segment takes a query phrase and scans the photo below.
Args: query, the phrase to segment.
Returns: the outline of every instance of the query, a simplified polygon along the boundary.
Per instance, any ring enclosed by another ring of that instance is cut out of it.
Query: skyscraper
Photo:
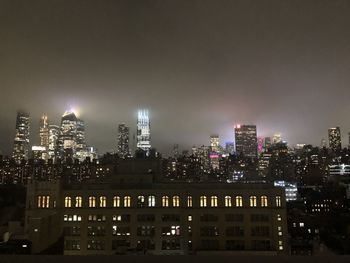
[[[40,121],[39,128],[40,146],[45,148],[45,150],[44,151],[42,147],[41,150],[43,151],[41,157],[45,160],[47,160],[49,156],[48,157],[49,143],[49,125],[48,118],[45,114],[41,117]]]
[[[340,129],[339,127],[335,127],[333,128],[329,128],[328,131],[329,143],[329,147],[335,152],[341,150],[341,134]]]
[[[118,134],[117,149],[117,153],[119,157],[123,158],[127,157],[130,153],[129,148],[129,127],[128,127],[123,123],[118,125]]]
[[[58,142],[60,131],[60,127],[57,125],[49,125],[49,142],[48,153],[49,159],[51,159],[55,160],[57,156],[58,152]]]
[[[30,125],[30,121],[29,114],[22,111],[18,111],[20,112],[17,112],[16,127],[16,132],[14,142],[13,152],[12,156],[16,163],[20,163],[22,160],[26,160],[28,159],[29,149],[29,139]]]
[[[256,125],[236,125],[235,128],[235,137],[236,153],[242,154],[247,157],[253,158],[257,158],[257,132]]]
[[[277,133],[273,135],[272,142],[274,144],[281,143],[282,141],[282,135],[279,133]]]
[[[151,141],[150,130],[150,123],[149,114],[148,110],[139,110],[138,112],[137,125],[137,148],[142,150],[146,152],[148,155],[151,147],[151,144],[150,139]]]
[[[219,149],[220,143],[219,135],[215,134],[216,135],[211,135],[210,138],[210,142],[211,152],[218,153],[219,153]]]

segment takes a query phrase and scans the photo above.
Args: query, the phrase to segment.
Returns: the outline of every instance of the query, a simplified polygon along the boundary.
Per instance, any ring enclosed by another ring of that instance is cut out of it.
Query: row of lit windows
[[[147,197],[141,195],[137,197],[137,207],[156,207],[156,198],[153,194]],[[180,196],[174,196],[170,197],[168,196],[162,196],[161,201],[161,207],[180,207]],[[206,196],[200,196],[199,201],[199,207],[218,207],[218,196],[212,196],[208,197]],[[230,196],[225,196],[224,201],[225,207],[243,207],[243,196],[235,196],[234,198]],[[118,196],[113,196],[113,207],[131,207],[131,196],[126,196],[122,197]],[[97,207],[97,200],[98,202],[98,207],[107,207],[107,196],[100,196],[98,199],[94,196],[90,196],[88,199],[88,204],[90,208]],[[258,207],[258,196],[249,196],[249,207]],[[72,197],[68,196],[64,198],[64,207],[69,208],[73,207],[72,202]],[[82,197],[77,195],[74,199],[74,207],[78,208],[82,207]],[[268,196],[260,196],[260,207],[268,207]],[[193,200],[192,196],[187,196],[187,207],[193,207]],[[275,204],[277,207],[281,207],[281,196],[276,196],[275,200]],[[39,202],[38,205],[39,208]]]

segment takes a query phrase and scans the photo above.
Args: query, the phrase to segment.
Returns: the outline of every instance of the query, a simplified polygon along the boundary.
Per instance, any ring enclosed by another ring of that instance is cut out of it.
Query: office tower
[[[140,149],[146,152],[147,156],[149,154],[151,146],[151,141],[150,143],[151,138],[150,133],[150,123],[149,114],[148,110],[139,110],[138,112],[137,125],[137,149]]]
[[[280,133],[277,133],[273,135],[272,143],[275,144],[283,142],[282,141],[282,137]]]
[[[46,147],[42,146],[38,145],[40,146],[32,146],[32,156],[35,162],[38,162],[40,160],[46,160],[47,156],[47,151]]]
[[[210,157],[209,159],[210,150],[208,146],[204,146],[204,145],[200,147],[197,150],[196,156],[197,156],[201,165],[201,168],[204,173],[209,173],[210,165]]]
[[[263,137],[259,137],[257,138],[258,146],[258,152],[259,154],[263,152],[264,150],[264,139]]]
[[[264,150],[266,153],[271,146],[271,137],[265,137],[264,140]]]
[[[44,150],[41,154],[42,158],[45,160],[49,159],[48,158],[49,142],[49,126],[48,117],[45,115],[43,115],[40,120],[39,128],[40,146],[45,148],[45,152]],[[41,150],[42,151],[42,147]]]
[[[76,124],[76,130],[77,128],[76,137],[76,156],[80,156],[84,154],[86,151],[85,131],[85,124],[83,120],[79,119],[77,119]]]
[[[49,125],[49,139],[48,154],[48,158],[51,159],[55,160],[57,156],[58,145],[58,141],[60,132],[60,127],[57,125]]]
[[[235,150],[234,147],[234,143],[232,142],[227,142],[225,146],[225,150],[226,154],[230,154],[233,155]]]
[[[220,143],[219,139],[219,135],[215,134],[216,135],[211,135],[210,138],[210,142],[211,152],[215,153],[219,153],[220,149],[219,150]]]
[[[257,132],[256,125],[236,125],[235,128],[235,135],[236,153],[241,154],[247,157],[254,158],[258,157],[257,156]]]
[[[340,129],[339,127],[335,127],[333,128],[329,128],[328,130],[329,144],[329,148],[330,148],[335,152],[341,150],[341,134]]]
[[[29,148],[29,139],[30,121],[29,114],[22,111],[17,112],[16,127],[16,132],[14,142],[13,152],[12,156],[16,163],[20,163],[23,160],[28,160]]]
[[[118,133],[117,150],[118,157],[125,158],[130,155],[129,146],[129,127],[128,127],[123,123],[118,125]]]

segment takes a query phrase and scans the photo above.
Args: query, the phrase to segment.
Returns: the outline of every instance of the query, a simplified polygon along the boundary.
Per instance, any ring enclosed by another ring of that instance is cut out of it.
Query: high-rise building
[[[254,158],[258,157],[257,156],[257,132],[256,125],[236,125],[235,128],[235,135],[236,153],[242,154],[247,157]]]
[[[49,156],[48,154],[49,146],[49,125],[48,118],[45,114],[41,117],[40,121],[39,128],[40,146],[45,148],[45,149],[42,153],[42,155],[41,155],[44,160],[47,160]],[[41,150],[43,149],[42,147]]]
[[[220,142],[219,135],[215,134],[216,135],[211,135],[210,138],[210,142],[211,152],[214,153],[219,153]]]
[[[265,137],[264,140],[264,150],[266,153],[271,146],[271,137]]]
[[[146,152],[148,155],[151,147],[150,124],[149,114],[148,110],[139,110],[138,112],[137,125],[137,149],[140,149]]]
[[[282,135],[279,133],[277,133],[273,135],[272,142],[274,144],[281,143],[282,141]]]
[[[333,128],[329,128],[328,131],[329,143],[329,147],[335,152],[341,150],[341,134],[340,129],[339,127],[335,127]]]
[[[60,131],[60,127],[57,125],[49,125],[49,141],[48,154],[48,158],[51,159],[55,160],[57,156],[58,152],[58,142]]]
[[[79,119],[77,119],[76,125],[77,129],[76,136],[76,154],[78,155],[82,152],[86,151],[86,147],[85,132],[85,124],[83,120]]]
[[[232,142],[226,142],[225,149],[226,154],[230,154],[233,155],[235,150],[234,147],[234,143]]]
[[[16,132],[14,142],[13,152],[12,156],[16,163],[20,163],[23,160],[28,160],[29,150],[29,139],[30,125],[30,121],[29,114],[22,111],[17,112],[16,127]]]
[[[117,153],[119,157],[124,158],[130,155],[129,146],[129,127],[128,127],[123,123],[118,125],[118,134],[117,149]]]
[[[263,152],[264,150],[264,139],[263,137],[259,137],[257,138],[258,148],[258,152],[259,154]]]

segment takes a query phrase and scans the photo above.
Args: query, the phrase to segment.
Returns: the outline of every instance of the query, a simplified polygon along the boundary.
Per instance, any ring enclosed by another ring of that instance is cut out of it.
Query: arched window
[[[218,197],[216,196],[211,196],[211,207],[217,207],[218,205]]]
[[[180,205],[180,200],[179,196],[173,196],[173,207],[179,207]]]
[[[65,196],[65,205],[63,205],[67,208],[70,208],[71,206],[71,197],[67,196],[66,198]]]
[[[169,197],[167,196],[163,196],[162,199],[162,207],[169,207]]]
[[[205,196],[200,196],[200,207],[206,207],[207,205],[207,197]]]
[[[94,196],[90,196],[89,199],[89,207],[92,208],[96,207],[96,198]]]
[[[100,199],[99,206],[102,207],[106,207],[106,196],[100,196],[100,197],[99,201]]]
[[[137,201],[137,206],[140,207],[144,207],[145,205],[145,197],[143,195],[139,195],[141,196],[138,196]]]
[[[232,205],[232,203],[231,196],[225,196],[225,207],[231,207]]]
[[[281,196],[276,196],[276,205],[277,207],[281,207]]]
[[[155,201],[156,203],[155,198],[155,196],[152,195],[148,197],[148,206],[151,207],[155,207]]]
[[[236,207],[242,207],[243,205],[243,200],[242,196],[236,196],[235,200],[236,202]]]
[[[187,207],[192,207],[193,205],[193,201],[192,196],[187,196]]]
[[[118,196],[114,196],[113,199],[113,207],[120,207],[120,197]]]
[[[38,208],[41,208],[41,198],[42,200],[41,196],[38,196],[37,205]]]
[[[256,207],[257,205],[257,200],[256,196],[250,196],[250,207]]]
[[[46,196],[46,208],[49,208],[50,204],[50,196]]]
[[[80,196],[76,196],[75,201],[75,207],[77,208],[81,208],[82,206],[82,197]]]
[[[261,207],[267,207],[268,205],[268,200],[267,196],[261,196]]]
[[[124,199],[124,207],[131,207],[131,197],[129,196],[125,196]]]

